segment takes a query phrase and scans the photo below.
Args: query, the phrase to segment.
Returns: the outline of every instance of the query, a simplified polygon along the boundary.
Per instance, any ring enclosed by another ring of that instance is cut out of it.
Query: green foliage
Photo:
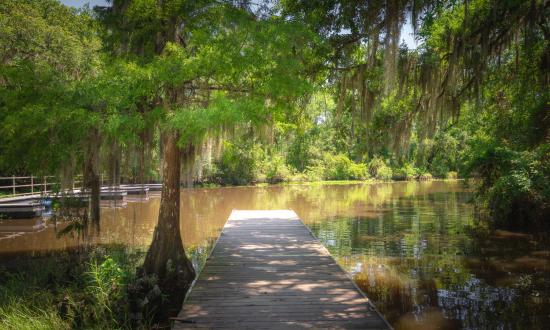
[[[447,173],[446,178],[446,179],[450,180],[454,180],[458,179],[458,173],[454,171],[451,171]]]
[[[407,179],[414,176],[421,180],[462,176],[467,173],[471,159],[477,159],[476,168],[484,183],[479,193],[495,203],[484,203],[496,215],[514,209],[510,202],[513,191],[525,190],[534,172],[498,163],[509,158],[518,159],[517,163],[528,162],[526,156],[512,156],[500,154],[507,150],[520,154],[548,146],[550,121],[548,114],[550,46],[547,17],[550,9],[544,2],[519,0],[500,2],[477,0],[451,2],[416,1],[403,3],[401,8],[413,9],[412,23],[417,29],[420,42],[416,50],[392,46],[392,37],[399,41],[399,35],[391,25],[397,25],[405,10],[388,7],[385,2],[362,4],[346,1],[310,3],[303,1],[282,1],[282,8],[292,17],[298,17],[331,42],[333,52],[330,58],[336,69],[330,72],[334,81],[327,84],[335,102],[322,122],[312,124],[327,131],[321,144],[332,147],[331,154],[347,153],[355,159],[373,159],[369,164],[370,176],[388,180],[392,166],[394,179]],[[494,152],[480,158],[486,150],[476,146],[477,141],[489,141]],[[523,194],[526,200],[538,201],[540,194]],[[338,37],[328,37],[338,29],[351,31]],[[548,200],[530,205],[541,212]],[[319,173],[319,163],[309,161],[313,173]],[[299,151],[309,150],[301,138]],[[385,39],[384,46],[371,41]],[[324,15],[335,10],[339,15]],[[293,159],[292,164],[304,166]],[[415,169],[405,164],[414,164]]]
[[[293,140],[289,144],[287,155],[287,162],[297,170],[299,171],[303,171],[315,161],[319,159],[321,153],[318,147],[315,145],[316,139],[318,136],[317,132],[313,131],[310,131],[304,134],[297,134]]]
[[[334,156],[327,153],[324,158],[324,163],[325,173],[324,178],[328,180],[363,180],[367,178],[367,169],[365,164],[356,164],[345,155],[341,154]]]
[[[265,176],[268,183],[278,183],[288,181],[291,177],[291,173],[285,162],[285,159],[281,156],[277,155],[272,157],[268,160],[266,162]]]
[[[215,162],[214,167],[211,174],[209,174],[209,180],[222,185],[245,185],[254,181],[255,177],[255,170],[257,163],[257,159],[253,153],[259,150],[245,146],[241,146],[225,141],[223,147],[223,152],[221,158]]]
[[[0,158],[0,171],[46,173],[50,174],[64,165],[72,154],[78,154],[86,137],[86,132],[89,127],[97,124],[97,116],[89,113],[88,109],[79,102],[78,97],[80,85],[84,78],[95,76],[100,65],[99,54],[101,43],[95,32],[93,20],[89,13],[84,11],[80,12],[70,9],[53,0],[25,0],[21,1],[7,0],[0,4],[0,88]],[[20,159],[22,154],[26,155],[25,159]]]
[[[76,328],[97,329],[115,329],[130,328],[132,321],[130,317],[132,311],[128,296],[129,288],[134,285],[136,267],[141,263],[143,252],[130,252],[118,247],[100,248],[91,249],[88,253],[61,252],[48,256],[16,259],[7,268],[0,268],[0,328],[5,329],[72,329]]]
[[[391,180],[393,175],[392,169],[388,166],[384,160],[378,157],[374,157],[368,164],[368,171],[373,178],[380,180]]]
[[[310,181],[312,182],[325,180],[325,174],[326,170],[324,164],[324,162],[320,161],[318,161],[313,164],[309,166],[308,166],[304,172],[304,177],[307,179],[304,181]]]
[[[329,153],[324,153],[321,160],[316,158],[310,160],[310,165],[306,167],[304,171],[298,171],[286,162],[285,156],[273,150],[269,156],[265,153],[255,144],[251,146],[244,142],[237,144],[233,144],[226,141],[224,145],[224,149],[220,158],[205,176],[206,181],[224,185],[230,184],[237,185],[244,185],[256,182],[278,183],[290,181],[297,182],[308,182],[328,180],[366,180],[369,176],[366,165],[361,163],[355,163],[345,155],[333,155]]]
[[[405,164],[403,167],[399,168],[393,169],[392,174],[392,179],[395,180],[401,181],[406,180],[411,180],[415,179],[417,175],[417,171],[414,167],[409,164]]]
[[[455,130],[448,132],[439,132],[436,136],[433,144],[428,152],[432,155],[427,167],[428,169],[435,177],[442,178],[446,177],[447,172],[452,171],[456,171],[458,168],[460,160],[459,151],[464,144],[463,137],[456,137],[461,134]]]
[[[550,179],[550,166],[549,149],[547,145],[542,145],[531,151],[518,152],[489,143],[478,145],[475,150],[477,151],[476,156],[470,160],[468,170],[472,173],[476,173],[482,180],[481,189],[478,195],[479,200],[490,209],[493,220],[497,225],[518,229],[527,228],[548,229],[550,225],[547,220],[550,214],[550,189],[547,184]]]
[[[389,179],[390,181],[393,175],[393,172],[391,168],[387,166],[382,166],[384,167],[379,168],[375,177],[376,179],[388,181]]]
[[[92,306],[96,306],[92,311],[92,317],[96,320],[96,324],[100,324],[101,322],[116,323],[120,316],[121,308],[127,304],[124,301],[126,293],[125,291],[129,281],[129,275],[127,271],[122,269],[118,262],[108,256],[101,263],[96,258],[89,263],[89,271],[85,273],[88,283],[86,287],[87,292],[92,301]]]
[[[431,173],[425,172],[423,173],[422,173],[417,176],[417,180],[422,181],[426,181],[431,180],[433,179],[433,175]]]
[[[281,1],[272,8],[249,8],[225,1],[139,0],[96,11],[71,9],[54,0],[7,0],[0,3],[0,173],[77,175],[93,142],[100,143],[100,155],[137,173],[141,156],[154,155],[147,173],[158,178],[159,150],[145,153],[159,142],[161,131],[178,131],[180,146],[197,150],[211,137],[227,139],[222,155],[206,170],[206,181],[218,184],[241,184],[290,181],[387,179],[403,180],[457,177],[457,173],[479,175],[483,180],[479,198],[499,219],[508,217],[518,196],[533,203],[542,215],[547,195],[531,181],[538,176],[529,164],[546,164],[536,155],[548,145],[550,121],[548,114],[550,46],[547,20],[549,9],[543,2],[478,0],[465,2],[406,1],[396,9],[384,3]],[[421,44],[414,51],[391,43],[399,39],[398,26],[406,8],[411,10]],[[90,141],[90,131],[99,131],[98,141]],[[222,136],[233,127],[233,137]],[[370,159],[367,165],[359,163],[361,159]]]
[[[370,137],[369,144],[373,146],[372,151],[376,153],[384,154],[389,152],[397,146],[399,146],[403,135],[407,133],[407,126],[415,105],[413,89],[410,89],[407,95],[398,95],[396,91],[381,99],[378,111],[376,111],[371,122],[369,122],[369,135]]]
[[[52,306],[36,307],[38,306],[31,306],[20,301],[15,300],[0,307],[0,328],[7,330],[52,330],[71,329],[70,325],[64,322]]]

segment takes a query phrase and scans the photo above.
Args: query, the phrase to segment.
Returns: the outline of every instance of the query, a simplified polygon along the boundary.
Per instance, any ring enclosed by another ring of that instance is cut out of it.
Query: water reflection
[[[451,191],[409,196],[393,196],[377,206],[385,211],[375,215],[332,217],[316,221],[310,224],[315,235],[321,239],[343,267],[353,275],[356,282],[371,298],[396,329],[436,329],[440,328],[503,329],[513,328],[532,329],[544,329],[550,322],[550,253],[533,250],[540,247],[526,235],[502,232],[490,233],[474,221],[472,206],[466,203],[469,196],[467,192]]]
[[[541,328],[550,323],[550,247],[535,241],[526,235],[501,231],[490,233],[474,221],[472,208],[467,202],[470,195],[459,182],[434,182],[409,182],[362,185],[246,187],[183,190],[181,197],[182,241],[198,267],[203,264],[210,249],[222,228],[232,209],[294,209],[344,268],[352,274],[355,280],[397,329],[420,328]],[[149,246],[157,219],[160,200],[159,196],[152,195],[147,198],[126,200],[126,204],[102,205],[102,224],[97,244],[122,244],[133,247],[144,248]],[[56,229],[51,222],[35,231],[28,230],[12,237],[2,236],[2,229],[14,223],[4,219],[0,225],[0,253],[38,252],[66,249],[80,244],[77,238],[66,237],[56,238],[56,234],[64,225],[59,223]],[[36,226],[36,220],[28,220],[18,224]]]

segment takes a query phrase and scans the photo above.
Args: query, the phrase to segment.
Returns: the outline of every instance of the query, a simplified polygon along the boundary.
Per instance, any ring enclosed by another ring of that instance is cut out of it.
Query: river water
[[[452,329],[456,328],[483,329],[545,329],[550,323],[550,246],[525,234],[502,231],[489,231],[486,225],[475,220],[473,207],[468,202],[473,194],[459,181],[429,181],[368,184],[243,187],[183,190],[181,197],[182,239],[196,266],[201,267],[232,209],[293,209],[361,288],[396,329]],[[101,231],[97,239],[99,244],[120,244],[135,248],[146,248],[151,240],[159,209],[160,195],[130,198],[126,202],[107,202],[102,207]],[[56,235],[65,225],[39,219],[0,220],[0,254],[38,254],[48,251],[69,249],[81,243],[77,237]]]

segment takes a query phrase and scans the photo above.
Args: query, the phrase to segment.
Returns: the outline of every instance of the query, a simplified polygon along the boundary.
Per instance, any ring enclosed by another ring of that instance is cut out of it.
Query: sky
[[[416,49],[418,45],[413,36],[412,25],[407,21],[403,26],[401,33],[401,39],[400,43],[404,41],[409,49]],[[63,4],[74,7],[81,7],[88,3],[92,9],[95,6],[104,6],[109,5],[107,0],[60,0]]]
[[[60,0],[60,2],[68,6],[75,7],[81,7],[86,4],[89,3],[90,7],[92,8],[95,6],[103,6],[108,5],[107,1],[105,0]]]
[[[415,49],[419,46],[417,42],[414,38],[412,24],[411,24],[408,19],[403,26],[401,30],[401,38],[400,43],[405,42],[408,48],[411,49]]]

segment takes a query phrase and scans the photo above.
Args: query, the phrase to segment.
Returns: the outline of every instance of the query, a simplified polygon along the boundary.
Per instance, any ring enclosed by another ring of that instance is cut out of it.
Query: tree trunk
[[[143,266],[143,270],[147,276],[157,275],[159,288],[163,293],[168,295],[167,301],[162,304],[161,308],[157,314],[160,319],[164,319],[168,316],[176,315],[180,308],[186,293],[195,277],[195,272],[192,264],[185,254],[180,233],[180,184],[181,150],[177,147],[178,134],[173,131],[162,134],[163,158],[163,182],[159,215],[158,222],[153,235],[153,240],[148,252]]]

